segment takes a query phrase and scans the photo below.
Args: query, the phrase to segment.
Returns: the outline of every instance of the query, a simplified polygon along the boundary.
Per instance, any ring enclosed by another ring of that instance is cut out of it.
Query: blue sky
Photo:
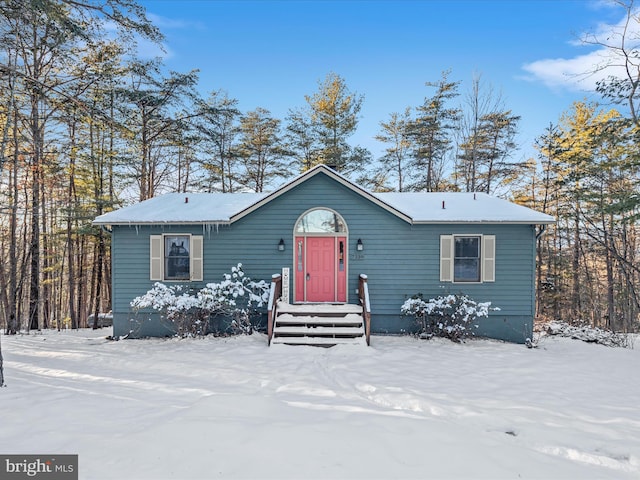
[[[305,105],[304,96],[317,92],[319,82],[330,72],[340,74],[351,90],[365,96],[358,130],[349,143],[367,147],[378,157],[384,146],[373,139],[391,113],[420,105],[434,90],[425,87],[425,82],[439,80],[442,71],[451,69],[450,80],[461,80],[461,98],[469,90],[474,75],[480,75],[484,86],[502,95],[505,106],[521,117],[518,160],[535,155],[531,145],[550,123],[557,123],[562,112],[569,110],[573,101],[600,99],[590,90],[594,78],[580,80],[568,72],[589,71],[596,48],[582,45],[578,40],[585,32],[606,30],[606,26],[618,23],[624,12],[602,0],[501,0],[321,1],[282,1],[146,0],[141,2],[154,22],[166,36],[164,57],[167,68],[177,71],[200,70],[199,88],[204,95],[221,88],[238,101],[243,112],[260,107],[270,110],[273,116],[284,119],[289,109]],[[149,54],[158,53],[148,46],[141,46]]]

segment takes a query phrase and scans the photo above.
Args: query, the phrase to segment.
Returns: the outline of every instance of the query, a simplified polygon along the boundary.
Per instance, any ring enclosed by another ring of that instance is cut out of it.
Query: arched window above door
[[[346,225],[342,217],[336,212],[328,209],[318,208],[309,211],[302,215],[296,224],[295,233],[347,233]]]

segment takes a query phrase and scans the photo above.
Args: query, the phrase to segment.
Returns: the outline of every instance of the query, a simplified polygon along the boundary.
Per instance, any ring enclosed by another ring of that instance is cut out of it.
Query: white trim
[[[345,303],[349,302],[349,227],[343,216],[338,212],[332,208],[321,206],[317,206],[307,210],[300,215],[294,224],[292,241],[293,249],[292,255],[293,273],[292,283],[293,285],[293,297],[296,297],[297,287],[297,276],[300,275],[297,268],[297,248],[296,237],[304,237],[303,258],[303,271],[301,272],[303,276],[303,299],[294,298],[294,303],[303,303],[307,302],[307,284],[306,280],[308,244],[306,239],[322,237],[334,238],[333,250],[334,252],[334,299],[338,299],[339,253],[339,247],[338,238],[344,238],[345,242],[343,255],[345,270]],[[317,210],[325,210],[331,212],[339,217],[346,230],[343,232],[297,232],[297,227],[302,218],[311,212]]]
[[[483,244],[482,240],[483,234],[472,233],[474,234],[453,234],[452,257],[452,283],[457,284],[478,284],[482,283],[482,250]],[[471,237],[478,238],[479,242],[479,248],[480,250],[478,260],[479,276],[479,280],[475,281],[455,281],[455,238],[469,238]]]
[[[410,224],[445,224],[458,225],[467,224],[536,225],[553,224],[556,220],[551,216],[486,194],[458,192],[395,192],[373,193],[352,182],[325,165],[318,165],[285,184],[271,193],[189,193],[175,193],[167,194],[96,217],[92,224],[103,225],[204,225],[228,225],[244,217],[283,194],[321,173],[365,199]]]
[[[325,165],[321,164],[314,167],[283,186],[274,191],[252,205],[230,216],[230,224],[251,213],[262,206],[316,175],[322,173],[328,176],[349,189],[372,202],[408,223],[412,224],[412,218],[389,204],[380,199],[344,177]]]
[[[548,221],[512,221],[484,220],[414,220],[411,224],[418,225],[544,225],[555,224],[556,220]]]
[[[294,225],[294,236],[311,236],[315,237],[326,236],[348,236],[348,226],[346,222],[341,214],[335,210],[327,207],[321,206],[317,206],[307,210],[300,215],[299,216]],[[303,218],[312,212],[319,210],[324,210],[332,213],[337,216],[345,227],[345,232],[297,232],[297,227]]]

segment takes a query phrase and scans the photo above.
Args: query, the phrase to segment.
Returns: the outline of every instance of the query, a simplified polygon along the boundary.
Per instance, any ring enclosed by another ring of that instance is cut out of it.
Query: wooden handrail
[[[359,274],[359,281],[358,296],[361,304],[363,308],[363,317],[365,329],[366,342],[369,347],[370,343],[370,334],[371,312],[371,308],[368,289],[368,277],[364,274]]]
[[[282,278],[281,274],[273,274],[270,289],[268,305],[268,323],[267,327],[268,339],[268,345],[270,345],[273,334],[273,328],[276,315],[277,304],[282,295]]]

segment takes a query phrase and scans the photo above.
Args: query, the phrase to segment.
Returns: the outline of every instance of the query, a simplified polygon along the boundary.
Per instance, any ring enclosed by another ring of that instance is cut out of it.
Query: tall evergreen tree
[[[379,188],[393,190],[401,192],[406,190],[406,184],[412,172],[409,162],[410,151],[412,144],[410,130],[411,123],[410,108],[406,108],[402,114],[393,112],[388,121],[380,123],[381,131],[375,137],[375,139],[387,145],[385,149],[385,153],[379,160],[381,165],[376,174],[379,184]],[[395,180],[392,185],[391,180]]]
[[[204,158],[201,162],[205,172],[204,187],[207,191],[233,192],[237,184],[237,174],[235,162],[236,158],[236,138],[239,132],[239,121],[241,114],[238,108],[238,100],[229,97],[226,92],[220,90],[211,92],[207,100],[198,102],[197,115],[195,126],[199,136]]]
[[[243,116],[240,123],[240,142],[238,148],[238,153],[244,167],[244,171],[240,176],[242,183],[249,187],[256,192],[262,192],[266,187],[271,186],[271,179],[288,176],[289,172],[284,161],[284,150],[280,134],[280,120],[273,118],[268,110],[262,108],[258,108]]]
[[[448,78],[450,71],[445,71],[438,82],[427,82],[425,86],[435,88],[436,92],[433,96],[425,98],[423,104],[417,108],[417,116],[410,126],[410,132],[413,143],[413,165],[415,173],[414,182],[410,185],[411,190],[432,192],[439,189],[440,179],[446,155],[450,152],[453,143],[451,133],[460,119],[460,108],[447,106],[450,102],[458,96],[458,87],[460,82],[451,82]]]
[[[134,137],[137,142],[137,162],[133,165],[139,190],[139,200],[145,200],[156,195],[156,189],[169,179],[173,179],[174,168],[167,160],[167,146],[172,145],[171,138],[175,138],[176,129],[180,128],[180,117],[178,113],[188,100],[196,95],[193,90],[197,80],[197,71],[192,71],[186,74],[171,72],[168,77],[163,75],[158,61],[134,61],[130,66],[130,85],[121,90],[120,94],[129,107],[130,115],[128,126],[134,133]]]
[[[11,212],[24,207],[24,219],[30,223],[29,232],[18,233],[17,216],[9,215],[9,232],[12,238],[9,248],[9,306],[3,308],[8,318],[8,332],[13,333],[19,329],[25,309],[29,328],[39,328],[46,325],[60,297],[53,292],[59,285],[56,275],[60,274],[57,236],[57,211],[61,194],[60,181],[63,164],[59,152],[61,125],[69,124],[63,118],[69,116],[70,107],[60,115],[64,107],[76,106],[75,116],[97,116],[78,94],[94,81],[86,70],[75,69],[81,51],[104,33],[106,21],[131,36],[135,33],[154,40],[160,38],[158,30],[148,22],[141,7],[128,0],[111,0],[107,2],[95,0],[7,0],[0,4],[0,37],[3,47],[0,54],[0,77],[4,87],[9,86],[7,121],[2,137],[2,168],[8,159],[7,152],[14,151],[8,180]],[[18,274],[18,266],[29,264],[28,274],[21,268]],[[64,318],[67,313],[58,311],[55,318]],[[18,184],[29,187],[29,191],[15,188]],[[25,242],[17,248],[17,242]]]
[[[312,115],[309,107],[306,108],[290,110],[286,120],[287,121],[286,128],[285,139],[289,153],[293,160],[298,165],[301,172],[307,171],[316,165],[322,163],[321,145],[318,136],[313,127]]]
[[[305,96],[309,109],[304,112],[310,117],[301,117],[297,115],[290,115],[290,120],[303,120],[295,126],[291,125],[288,131],[301,130],[308,125],[310,129],[308,137],[314,136],[312,142],[304,144],[309,146],[315,144],[319,146],[317,152],[313,152],[312,161],[316,163],[324,163],[345,174],[354,172],[361,168],[371,158],[363,148],[352,148],[346,140],[357,130],[358,118],[364,97],[349,90],[344,79],[335,73],[329,73],[323,81],[319,82],[319,89],[315,94]],[[304,155],[299,155],[299,158],[309,158]],[[310,165],[301,165],[301,170]],[[303,138],[298,134],[297,139]]]
[[[638,247],[636,228],[639,211],[634,199],[639,185],[638,149],[632,122],[621,117],[617,111],[600,111],[596,105],[577,101],[571,110],[562,115],[558,128],[550,129],[539,141],[543,171],[547,180],[539,208],[549,207],[548,212],[558,217],[558,224],[552,228],[540,250],[542,268],[538,280],[542,293],[539,297],[543,303],[539,311],[558,318],[579,319],[600,327],[629,330],[637,320],[640,304],[638,289],[640,271],[635,260]]]

